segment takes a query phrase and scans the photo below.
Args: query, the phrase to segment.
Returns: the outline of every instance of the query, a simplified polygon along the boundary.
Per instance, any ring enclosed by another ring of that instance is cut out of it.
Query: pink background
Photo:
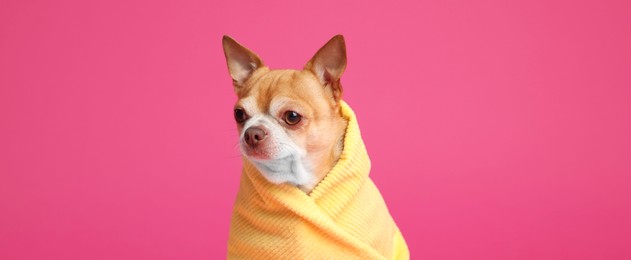
[[[631,259],[631,1],[386,1],[382,3],[326,1],[250,1],[41,1],[1,0],[0,11],[0,259],[219,259],[224,257],[231,207],[237,191],[240,165],[232,106],[235,100],[220,44],[222,34],[229,34],[258,53],[272,68],[300,68],[333,34],[342,33],[347,37],[349,67],[343,78],[346,100],[356,111],[373,164],[372,178],[378,184],[416,259]]]

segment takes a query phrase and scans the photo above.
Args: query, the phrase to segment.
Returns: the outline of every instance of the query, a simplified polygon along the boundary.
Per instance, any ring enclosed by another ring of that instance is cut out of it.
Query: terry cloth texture
[[[233,259],[409,259],[409,250],[398,228],[390,215],[382,197],[375,185],[369,178],[370,163],[354,113],[348,105],[342,101],[341,106],[342,115],[349,121],[345,135],[344,146],[340,159],[334,167],[309,195],[294,186],[287,184],[278,185],[268,182],[254,166],[245,159],[240,185],[233,211],[228,242],[228,258]]]

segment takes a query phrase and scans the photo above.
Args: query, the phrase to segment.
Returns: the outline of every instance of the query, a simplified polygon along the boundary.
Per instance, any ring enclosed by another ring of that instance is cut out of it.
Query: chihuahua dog
[[[343,138],[347,123],[340,113],[340,102],[342,94],[340,79],[346,67],[346,52],[344,39],[341,35],[337,35],[327,42],[301,70],[270,70],[255,53],[244,47],[228,36],[223,37],[223,47],[229,70],[238,99],[234,109],[234,115],[240,135],[240,148],[243,154],[261,173],[269,181],[276,184],[287,183],[293,184],[308,194],[325,176],[339,159],[343,144]]]
[[[229,70],[238,99],[233,110],[240,136],[240,147],[244,160],[240,189],[234,206],[228,242],[228,258],[245,259],[409,259],[409,253],[405,240],[391,216],[376,186],[369,178],[370,162],[359,132],[359,128],[355,115],[343,100],[340,79],[346,67],[346,49],[344,39],[340,34],[327,42],[306,64],[302,70],[269,70],[257,55],[225,35],[223,39],[223,46]]]

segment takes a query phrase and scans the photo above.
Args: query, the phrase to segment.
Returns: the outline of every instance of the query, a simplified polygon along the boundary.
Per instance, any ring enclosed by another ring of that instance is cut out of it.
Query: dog
[[[406,245],[396,225],[390,216],[381,196],[372,182],[368,179],[369,161],[352,111],[342,99],[341,77],[347,66],[346,46],[343,35],[336,35],[320,48],[301,70],[273,70],[266,67],[260,57],[228,36],[223,36],[223,49],[235,92],[238,99],[234,107],[234,116],[239,134],[239,147],[244,159],[244,169],[239,193],[235,205],[228,244],[229,257],[240,258],[319,258],[358,257],[363,259],[400,258],[410,257]],[[371,210],[371,218],[365,217],[361,206]],[[306,223],[314,227],[307,231],[303,230]],[[335,212],[339,208],[344,209],[345,216]],[[318,218],[329,218],[336,221],[330,222]],[[328,204],[330,200],[344,205]]]
[[[229,70],[234,83],[235,91],[239,99],[234,108],[234,115],[240,135],[240,147],[243,155],[256,165],[266,179],[276,184],[290,183],[309,193],[333,166],[340,156],[344,131],[347,123],[340,114],[339,102],[342,94],[340,78],[346,67],[346,52],[343,36],[336,36],[327,43],[301,71],[291,70],[271,70],[265,67],[261,59],[251,51],[241,46],[229,37],[224,38],[224,48]]]

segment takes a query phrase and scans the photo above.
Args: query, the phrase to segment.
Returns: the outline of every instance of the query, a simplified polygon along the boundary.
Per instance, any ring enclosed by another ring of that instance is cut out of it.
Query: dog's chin
[[[286,183],[290,183],[298,186],[307,185],[311,185],[313,181],[313,177],[310,172],[309,167],[298,152],[278,152],[274,154],[267,150],[263,149],[255,149],[243,147],[242,153],[261,173],[267,180],[275,184]]]

